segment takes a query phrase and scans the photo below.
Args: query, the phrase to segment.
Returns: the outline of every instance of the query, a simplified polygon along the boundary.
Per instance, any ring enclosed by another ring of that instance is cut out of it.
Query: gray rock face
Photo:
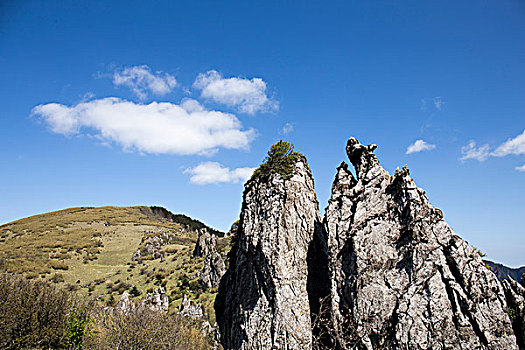
[[[314,182],[305,159],[294,163],[293,177],[285,179],[278,174],[272,174],[266,177],[257,177],[247,182],[245,186],[241,215],[235,243],[229,257],[229,268],[221,282],[215,306],[222,344],[225,349],[312,349],[312,336],[308,287],[315,284],[308,281],[308,255],[315,237],[322,236],[318,203],[314,191]],[[316,248],[322,250],[322,245],[318,244]]]
[[[207,288],[213,288],[218,287],[220,280],[226,271],[225,262],[217,250],[217,237],[209,233],[206,229],[202,229],[199,233],[198,239],[193,252],[193,256],[198,257],[205,257],[203,269],[201,270],[199,278],[201,284]]]
[[[200,274],[200,283],[207,288],[215,288],[219,286],[220,280],[225,273],[226,269],[224,261],[220,255],[215,248],[214,248],[209,251],[204,260],[204,266]]]
[[[179,308],[179,313],[184,316],[194,318],[202,318],[203,316],[203,311],[201,305],[197,304],[196,304],[190,300],[187,296],[188,295],[184,295],[183,300]]]
[[[135,309],[135,303],[130,298],[130,294],[126,291],[125,291],[117,303],[114,309],[118,312],[125,314],[127,314],[134,311]]]
[[[492,272],[487,269],[477,251],[454,233],[444,220],[442,212],[431,205],[423,191],[415,185],[406,168],[391,176],[382,168],[373,152],[376,145],[362,145],[352,137],[347,144],[347,154],[355,169],[357,180],[344,162],[338,169],[326,213],[330,262],[330,292],[332,321],[338,348],[348,349],[517,349],[516,340],[507,311],[507,305],[503,288]]]
[[[200,229],[199,234],[197,242],[193,252],[193,256],[198,257],[203,257],[207,256],[210,250],[216,248],[216,244],[217,240],[216,236],[211,234],[205,229]]]
[[[517,341],[520,349],[525,349],[525,289],[518,283],[511,278],[502,281],[502,283],[507,301],[508,307],[508,312],[510,316]]]
[[[152,294],[148,293],[143,300],[140,305],[141,308],[147,308],[151,310],[167,313],[169,306],[169,299],[165,292],[164,287],[156,288]]]

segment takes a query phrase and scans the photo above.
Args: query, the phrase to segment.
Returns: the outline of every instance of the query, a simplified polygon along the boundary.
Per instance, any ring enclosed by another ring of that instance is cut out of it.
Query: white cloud
[[[440,96],[437,96],[433,98],[433,103],[435,107],[437,110],[441,110],[442,107],[445,103]]]
[[[282,134],[286,134],[290,133],[294,131],[294,124],[290,123],[285,123],[283,127],[281,128],[281,132]]]
[[[525,129],[522,134],[519,135],[514,138],[509,139],[501,145],[497,147],[491,155],[498,157],[506,156],[511,154],[514,155],[520,155],[525,154]]]
[[[206,73],[199,74],[193,84],[193,88],[201,90],[201,97],[236,108],[238,111],[252,115],[258,112],[269,112],[278,110],[279,105],[278,102],[269,98],[266,91],[267,89],[266,83],[260,78],[245,79],[237,77],[225,78],[215,70],[211,70]]]
[[[525,172],[525,165],[521,165],[523,166],[519,166],[515,168],[517,170],[521,172]]]
[[[430,144],[422,140],[416,140],[413,144],[408,146],[406,153],[407,154],[415,153],[425,151],[429,151],[434,149],[437,147],[433,144]]]
[[[32,111],[32,116],[38,116],[48,125],[53,132],[66,135],[78,134],[82,132],[94,133],[101,142],[118,144],[125,150],[156,154],[207,155],[217,152],[219,148],[236,149],[248,149],[250,143],[255,136],[255,129],[243,130],[241,123],[235,115],[217,111],[207,110],[194,100],[188,99],[184,101],[179,105],[165,102],[161,103],[139,104],[113,97],[83,102],[71,107],[62,104],[52,103],[36,106]]]
[[[235,183],[244,182],[250,178],[255,168],[244,167],[242,168],[230,169],[223,166],[217,162],[204,162],[192,168],[188,168],[183,172],[191,175],[190,182],[195,184],[202,185],[218,183]]]
[[[150,92],[156,95],[165,95],[172,91],[172,90],[177,84],[176,79],[171,75],[160,71],[154,72],[146,65],[141,65],[139,66],[127,67],[120,70],[116,70],[113,74],[113,83],[117,86],[125,86],[129,88],[141,99],[147,98],[149,92]]]
[[[521,134],[513,138],[509,139],[500,145],[493,151],[490,150],[490,146],[487,144],[476,148],[476,144],[474,141],[470,141],[468,145],[462,147],[461,149],[463,156],[460,160],[472,159],[476,159],[479,161],[484,161],[491,157],[504,157],[508,155],[521,155],[525,154],[525,129]]]
[[[463,155],[459,160],[475,159],[479,161],[483,161],[487,160],[490,154],[489,149],[490,151],[490,148],[488,144],[478,147],[476,147],[476,142],[472,141],[470,141],[468,145],[461,147],[461,151]]]

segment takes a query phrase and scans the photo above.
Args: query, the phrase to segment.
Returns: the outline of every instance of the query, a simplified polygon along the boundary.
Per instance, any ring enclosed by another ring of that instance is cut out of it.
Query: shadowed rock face
[[[503,280],[502,282],[508,306],[508,312],[510,316],[517,341],[520,349],[525,349],[525,288],[512,279],[508,278],[507,280]]]
[[[316,307],[315,300],[309,300],[308,290],[315,290],[322,295],[323,286],[314,280],[315,276],[323,274],[327,277],[326,271],[320,266],[309,268],[307,261],[322,265],[324,255],[326,264],[326,246],[322,243],[323,237],[318,203],[314,191],[314,182],[307,164],[305,160],[299,160],[294,165],[293,176],[287,181],[277,174],[251,179],[245,186],[241,215],[235,243],[230,253],[229,268],[220,285],[215,305],[217,318],[221,336],[221,342],[225,349],[312,349],[312,341],[310,301]]]
[[[376,349],[517,349],[516,340],[508,314],[504,291],[497,279],[485,266],[476,250],[455,234],[444,220],[441,211],[432,206],[423,191],[415,185],[406,168],[391,176],[380,165],[374,153],[375,145],[362,145],[352,137],[347,144],[347,154],[356,171],[356,179],[344,163],[338,168],[325,218],[328,231],[328,247],[330,259],[330,289],[332,320],[339,348]]]

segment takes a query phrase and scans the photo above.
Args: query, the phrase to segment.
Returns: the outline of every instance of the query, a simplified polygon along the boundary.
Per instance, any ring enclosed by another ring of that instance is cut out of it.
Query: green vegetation
[[[176,310],[185,294],[194,301],[202,304],[212,324],[215,320],[213,305],[217,290],[204,290],[199,283],[199,273],[203,266],[203,259],[191,256],[199,234],[189,227],[204,228],[198,224],[179,223],[149,207],[112,207],[92,208],[84,207],[64,210],[31,217],[0,226],[0,271],[19,274],[28,280],[50,282],[60,289],[77,292],[79,296],[99,299],[100,304],[114,305],[124,291],[128,291],[136,302],[140,302],[147,293],[160,286],[164,286],[170,299],[170,310]],[[157,253],[144,256],[135,260],[131,259],[137,250],[144,248],[149,239],[162,241],[162,245],[155,248]],[[218,250],[224,257],[230,248],[230,238],[218,237]]]
[[[29,281],[21,277],[0,273],[0,348],[8,350],[29,349],[107,350],[114,349],[198,349],[211,349],[212,339],[202,333],[200,324],[175,314],[168,315],[146,309],[140,309],[124,314],[107,310],[95,304],[83,302],[75,295],[44,281]]]
[[[294,165],[297,161],[301,160],[306,162],[306,157],[300,153],[294,151],[294,146],[288,142],[280,140],[280,141],[271,146],[263,163],[253,172],[252,178],[262,177],[265,178],[272,174],[277,173],[283,178],[287,180],[293,176],[293,169]]]
[[[25,349],[29,348],[56,349],[80,349],[79,345],[83,342],[88,316],[85,305],[74,296],[44,281],[29,281],[22,278],[5,274],[0,274],[0,322],[2,331],[0,333],[0,349]]]

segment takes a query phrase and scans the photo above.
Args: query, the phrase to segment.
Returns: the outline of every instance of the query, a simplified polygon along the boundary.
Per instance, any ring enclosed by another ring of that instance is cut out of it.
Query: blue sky
[[[337,164],[346,159],[344,148],[348,136],[355,136],[363,143],[377,143],[379,160],[391,172],[407,163],[417,184],[425,189],[432,203],[443,210],[454,231],[495,260],[513,266],[524,265],[525,225],[525,2],[516,0],[472,1],[368,1],[364,2],[276,1],[253,2],[239,1],[16,1],[0,2],[0,162],[0,223],[66,207],[110,205],[157,205],[201,219],[209,225],[226,230],[239,214],[244,179],[263,159],[270,145],[280,139],[290,140],[310,161],[322,210],[326,206]]]

